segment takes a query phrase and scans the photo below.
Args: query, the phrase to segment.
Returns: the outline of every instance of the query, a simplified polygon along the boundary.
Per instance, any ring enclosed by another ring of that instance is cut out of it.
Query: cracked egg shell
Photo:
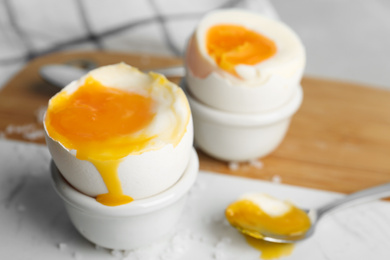
[[[187,84],[191,95],[210,107],[229,112],[246,113],[252,113],[268,111],[281,106],[291,98],[300,82],[305,66],[305,50],[297,34],[286,25],[281,22],[267,18],[253,12],[236,9],[227,9],[211,12],[203,17],[189,41],[187,46],[185,63]]]
[[[144,74],[137,69],[126,64],[122,63],[95,69],[80,79],[71,83],[51,99],[44,120],[44,125],[47,145],[55,163],[63,176],[73,187],[87,195],[94,197],[103,204],[109,206],[116,206],[128,203],[133,200],[146,198],[159,193],[172,186],[181,176],[188,164],[193,140],[193,129],[191,113],[187,100],[182,90],[163,76],[155,73]]]

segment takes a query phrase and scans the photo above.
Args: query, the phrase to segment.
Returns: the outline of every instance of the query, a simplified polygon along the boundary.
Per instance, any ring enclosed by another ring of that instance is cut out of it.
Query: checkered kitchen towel
[[[201,17],[208,11],[221,8],[243,8],[258,12],[273,18],[278,18],[275,11],[267,0],[66,0],[0,0],[0,87],[27,62],[35,57],[62,50],[88,50],[99,49],[129,52],[140,52],[154,54],[181,56],[187,40]]]

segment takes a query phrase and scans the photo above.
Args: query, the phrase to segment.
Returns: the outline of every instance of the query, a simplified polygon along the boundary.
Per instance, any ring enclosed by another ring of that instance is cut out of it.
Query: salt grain
[[[44,131],[42,130],[37,130],[33,131],[23,134],[23,137],[28,140],[35,140],[39,139],[44,138]]]
[[[256,160],[258,159],[252,159],[254,160],[250,160],[249,163],[249,164],[257,169],[262,169],[264,165],[263,162]]]
[[[273,183],[277,183],[277,184],[282,182],[282,180],[280,176],[279,175],[275,175],[271,178],[273,179],[271,180]]]
[[[47,106],[42,106],[38,108],[35,112],[36,119],[38,123],[43,123],[44,115],[47,109]]]
[[[44,137],[44,132],[42,129],[38,129],[35,124],[27,124],[23,125],[8,125],[5,130],[4,135],[18,134],[24,136],[22,137],[28,140],[34,140],[39,139]]]
[[[232,161],[228,163],[228,166],[231,171],[237,171],[239,168],[239,164],[238,162],[234,162]]]
[[[111,251],[111,255],[115,257],[122,257],[122,252],[119,250],[115,250],[115,249]]]

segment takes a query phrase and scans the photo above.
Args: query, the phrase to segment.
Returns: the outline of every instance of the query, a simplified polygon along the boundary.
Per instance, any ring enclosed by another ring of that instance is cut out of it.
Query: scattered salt
[[[35,112],[36,119],[38,123],[43,123],[44,115],[47,109],[47,106],[42,106],[38,108]]]
[[[33,131],[23,134],[23,137],[28,140],[36,140],[42,138],[44,138],[44,131],[42,130],[37,130]]]
[[[111,250],[111,255],[115,257],[122,257],[123,255],[121,251],[119,250],[113,249],[115,250]]]
[[[275,175],[271,178],[273,179],[271,180],[273,183],[277,183],[277,184],[282,182],[282,180],[280,176],[279,175]]]
[[[252,159],[254,160],[250,160],[249,163],[249,164],[257,169],[262,169],[264,165],[263,162],[256,160],[258,159]]]
[[[237,171],[239,168],[239,164],[238,162],[234,162],[232,161],[228,163],[228,168],[232,171]]]
[[[12,125],[12,124],[7,126],[3,134],[4,136],[13,134],[17,134],[22,135],[24,139],[30,140],[34,140],[39,139],[44,137],[44,132],[42,129],[38,129],[36,125],[34,124],[16,125]]]
[[[23,134],[30,131],[34,130],[35,126],[34,124],[28,124],[19,126],[13,125],[11,124],[6,127],[5,132],[7,134]]]

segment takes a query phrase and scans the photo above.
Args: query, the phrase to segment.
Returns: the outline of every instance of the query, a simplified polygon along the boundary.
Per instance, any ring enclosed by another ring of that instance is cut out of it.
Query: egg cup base
[[[215,109],[208,106],[195,99],[191,94],[187,92],[187,97],[189,101],[193,115],[194,125],[194,136],[197,147],[207,154],[215,158],[225,161],[245,162],[263,157],[273,152],[283,140],[289,128],[291,118],[296,112],[302,103],[303,97],[303,91],[301,86],[298,86],[293,96],[282,106],[276,109],[267,112],[255,113],[232,113]]]
[[[94,244],[104,248],[119,250],[131,250],[154,243],[168,236],[172,231],[175,225],[178,221],[186,204],[186,195],[196,180],[199,167],[199,161],[195,151],[192,147],[191,156],[188,165],[181,177],[172,187],[160,193],[145,199],[135,200],[128,204],[112,207],[102,205],[93,198],[86,195],[73,188],[62,176],[52,160],[51,169],[52,184],[55,190],[64,202],[66,210],[72,223],[82,236]]]

